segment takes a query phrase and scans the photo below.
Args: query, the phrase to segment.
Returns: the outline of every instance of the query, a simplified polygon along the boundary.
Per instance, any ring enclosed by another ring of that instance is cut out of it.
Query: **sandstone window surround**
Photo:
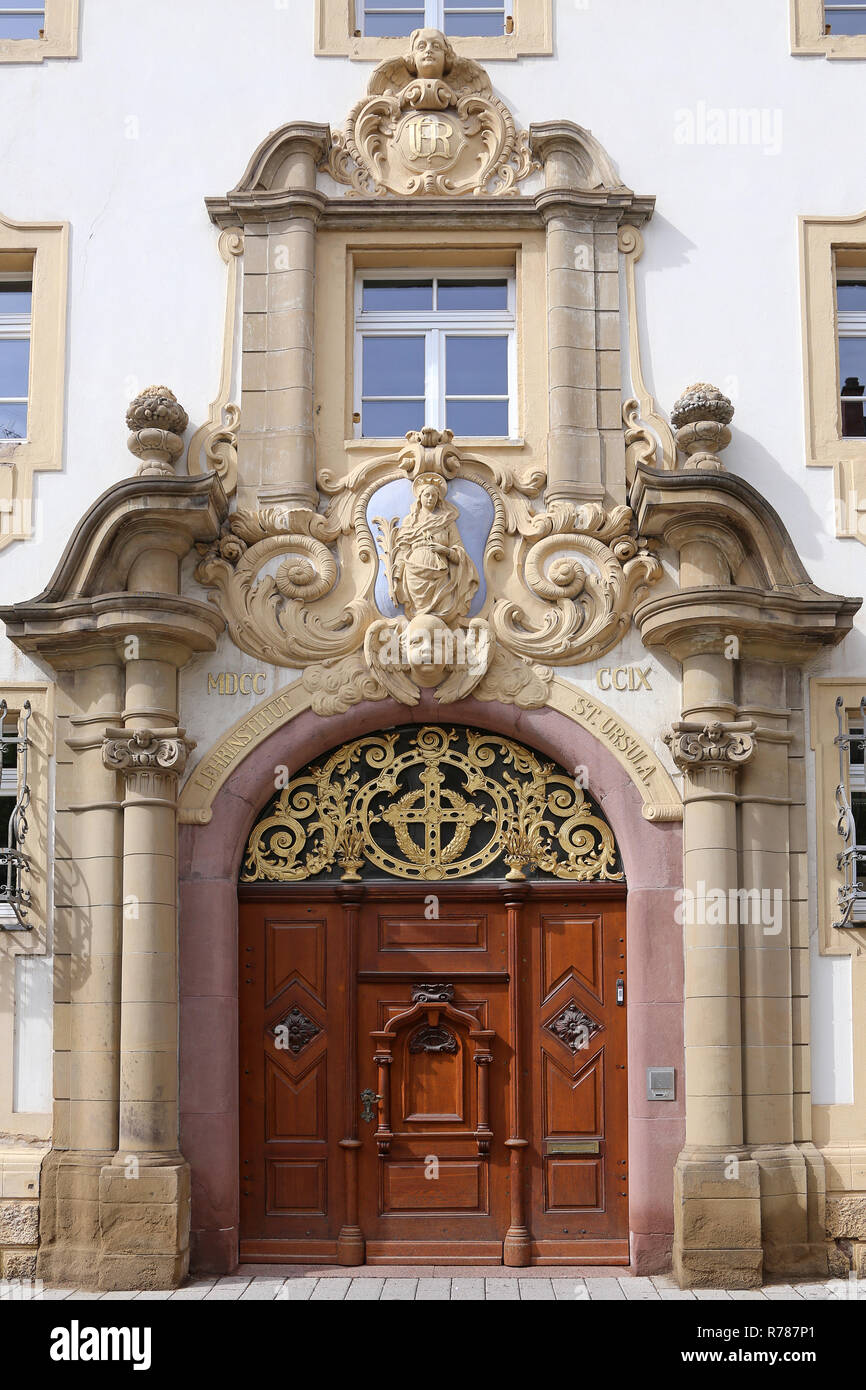
[[[47,58],[76,58],[78,54],[79,0],[44,0],[44,24],[40,37],[0,38],[0,63],[40,63]]]
[[[833,59],[866,59],[866,32],[848,34],[833,32],[834,15],[843,13],[831,4],[829,12],[825,9],[825,0],[790,0],[790,29],[791,51],[793,55],[815,55]],[[825,32],[829,24],[831,33]]]
[[[68,250],[68,223],[19,223],[0,217],[0,271],[20,272],[24,277],[32,276],[31,340],[26,439],[0,440],[0,550],[13,541],[29,539],[33,525],[33,477],[36,472],[59,470],[62,466],[65,369]]]
[[[525,56],[550,56],[553,52],[553,29],[552,0],[510,0],[511,31],[501,35],[464,37],[451,33],[449,38],[458,53],[468,55],[479,61],[513,60]],[[315,52],[319,56],[348,56],[351,60],[378,61],[403,53],[406,45],[405,37],[373,37],[364,35],[361,0],[317,0],[316,17]],[[410,0],[405,9],[421,9],[423,0]],[[438,27],[438,21],[424,21],[425,27]]]
[[[837,284],[858,267],[863,267],[866,278],[866,213],[837,218],[803,216],[800,220],[801,286],[803,325],[803,356],[807,465],[834,468],[836,535],[866,542],[866,436],[843,435],[839,357],[839,314],[837,308]]]
[[[863,905],[856,906],[849,920],[841,928],[836,925],[842,916],[839,894],[845,883],[845,871],[838,857],[851,847],[839,830],[840,813],[843,808],[836,789],[841,785],[844,798],[849,806],[862,790],[862,753],[855,738],[848,770],[840,784],[839,715],[836,702],[841,700],[842,726],[849,735],[862,727],[861,701],[866,695],[865,676],[849,679],[813,678],[811,682],[811,743],[815,753],[818,873],[818,938],[821,955],[856,955],[862,947],[866,921],[862,920]]]
[[[30,790],[26,847],[28,864],[27,883],[32,899],[26,915],[30,931],[0,929],[0,1056],[13,1061],[0,1070],[0,1133],[27,1134],[28,1138],[45,1139],[51,1134],[51,1114],[21,1109],[16,1083],[22,1051],[32,1045],[28,1031],[33,1014],[27,1000],[44,992],[45,970],[50,968],[49,882],[52,856],[50,824],[52,806],[51,767],[54,751],[54,686],[47,682],[0,685],[0,697],[7,701],[6,727],[18,725],[25,703],[30,702],[31,714],[27,724],[28,752],[27,780]],[[1,928],[16,927],[13,913],[2,908]],[[43,1038],[34,1044],[42,1048]],[[5,822],[0,828],[5,838]]]

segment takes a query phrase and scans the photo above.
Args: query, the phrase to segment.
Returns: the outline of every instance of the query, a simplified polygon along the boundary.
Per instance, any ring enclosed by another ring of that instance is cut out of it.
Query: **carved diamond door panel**
[[[342,959],[342,912],[338,902],[241,902],[239,914],[240,1070],[240,1218],[242,1259],[334,1259],[342,1210],[343,1168],[337,1143],[342,1136],[343,1090],[345,966]]]
[[[532,1141],[527,1176],[534,1258],[539,1262],[622,1263],[628,1260],[625,901],[593,894],[582,901],[536,886],[525,908],[524,933],[529,970],[525,1000],[529,1073],[537,1079],[532,1088]]]

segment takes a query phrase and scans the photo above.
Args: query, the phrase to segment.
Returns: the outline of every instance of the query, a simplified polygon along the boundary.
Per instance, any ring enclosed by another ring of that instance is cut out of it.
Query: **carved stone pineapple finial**
[[[716,387],[708,383],[696,383],[686,389],[674,405],[671,415],[677,445],[687,456],[686,469],[724,471],[724,465],[717,455],[730,443],[732,436],[728,426],[734,415],[734,408],[730,400]]]
[[[188,415],[171,390],[164,386],[146,387],[130,404],[126,416],[126,423],[131,432],[128,438],[128,448],[141,461],[136,473],[140,476],[175,476],[174,464],[184,449],[182,435],[188,424]]]

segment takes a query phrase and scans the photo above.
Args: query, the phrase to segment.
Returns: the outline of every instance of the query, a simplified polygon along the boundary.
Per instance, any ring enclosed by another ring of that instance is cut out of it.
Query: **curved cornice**
[[[133,633],[194,651],[211,650],[225,624],[212,605],[176,594],[127,591],[134,562],[150,551],[172,552],[181,559],[196,543],[214,540],[229,508],[217,474],[192,477],[134,477],[122,481],[101,495],[80,520],[47,587],[36,598],[0,608],[0,621],[5,622],[9,639],[22,650],[37,654],[58,667],[93,663],[95,646],[114,646],[124,637]]]
[[[647,647],[661,646],[679,659],[696,652],[722,649],[727,638],[738,637],[742,654],[765,660],[805,661],[823,646],[838,644],[850,630],[863,600],[825,592],[813,583],[778,513],[752,485],[728,471],[660,471],[639,464],[629,496],[641,535],[661,537],[678,552],[691,543],[711,546],[729,565],[731,584],[690,587],[641,603],[634,613],[635,622]]]

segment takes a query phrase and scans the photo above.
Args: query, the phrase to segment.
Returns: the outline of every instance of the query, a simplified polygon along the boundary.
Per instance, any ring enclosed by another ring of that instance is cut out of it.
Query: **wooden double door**
[[[628,1263],[625,894],[620,888],[531,883],[405,884],[371,883],[240,890],[240,1257],[244,1261],[490,1264]]]

